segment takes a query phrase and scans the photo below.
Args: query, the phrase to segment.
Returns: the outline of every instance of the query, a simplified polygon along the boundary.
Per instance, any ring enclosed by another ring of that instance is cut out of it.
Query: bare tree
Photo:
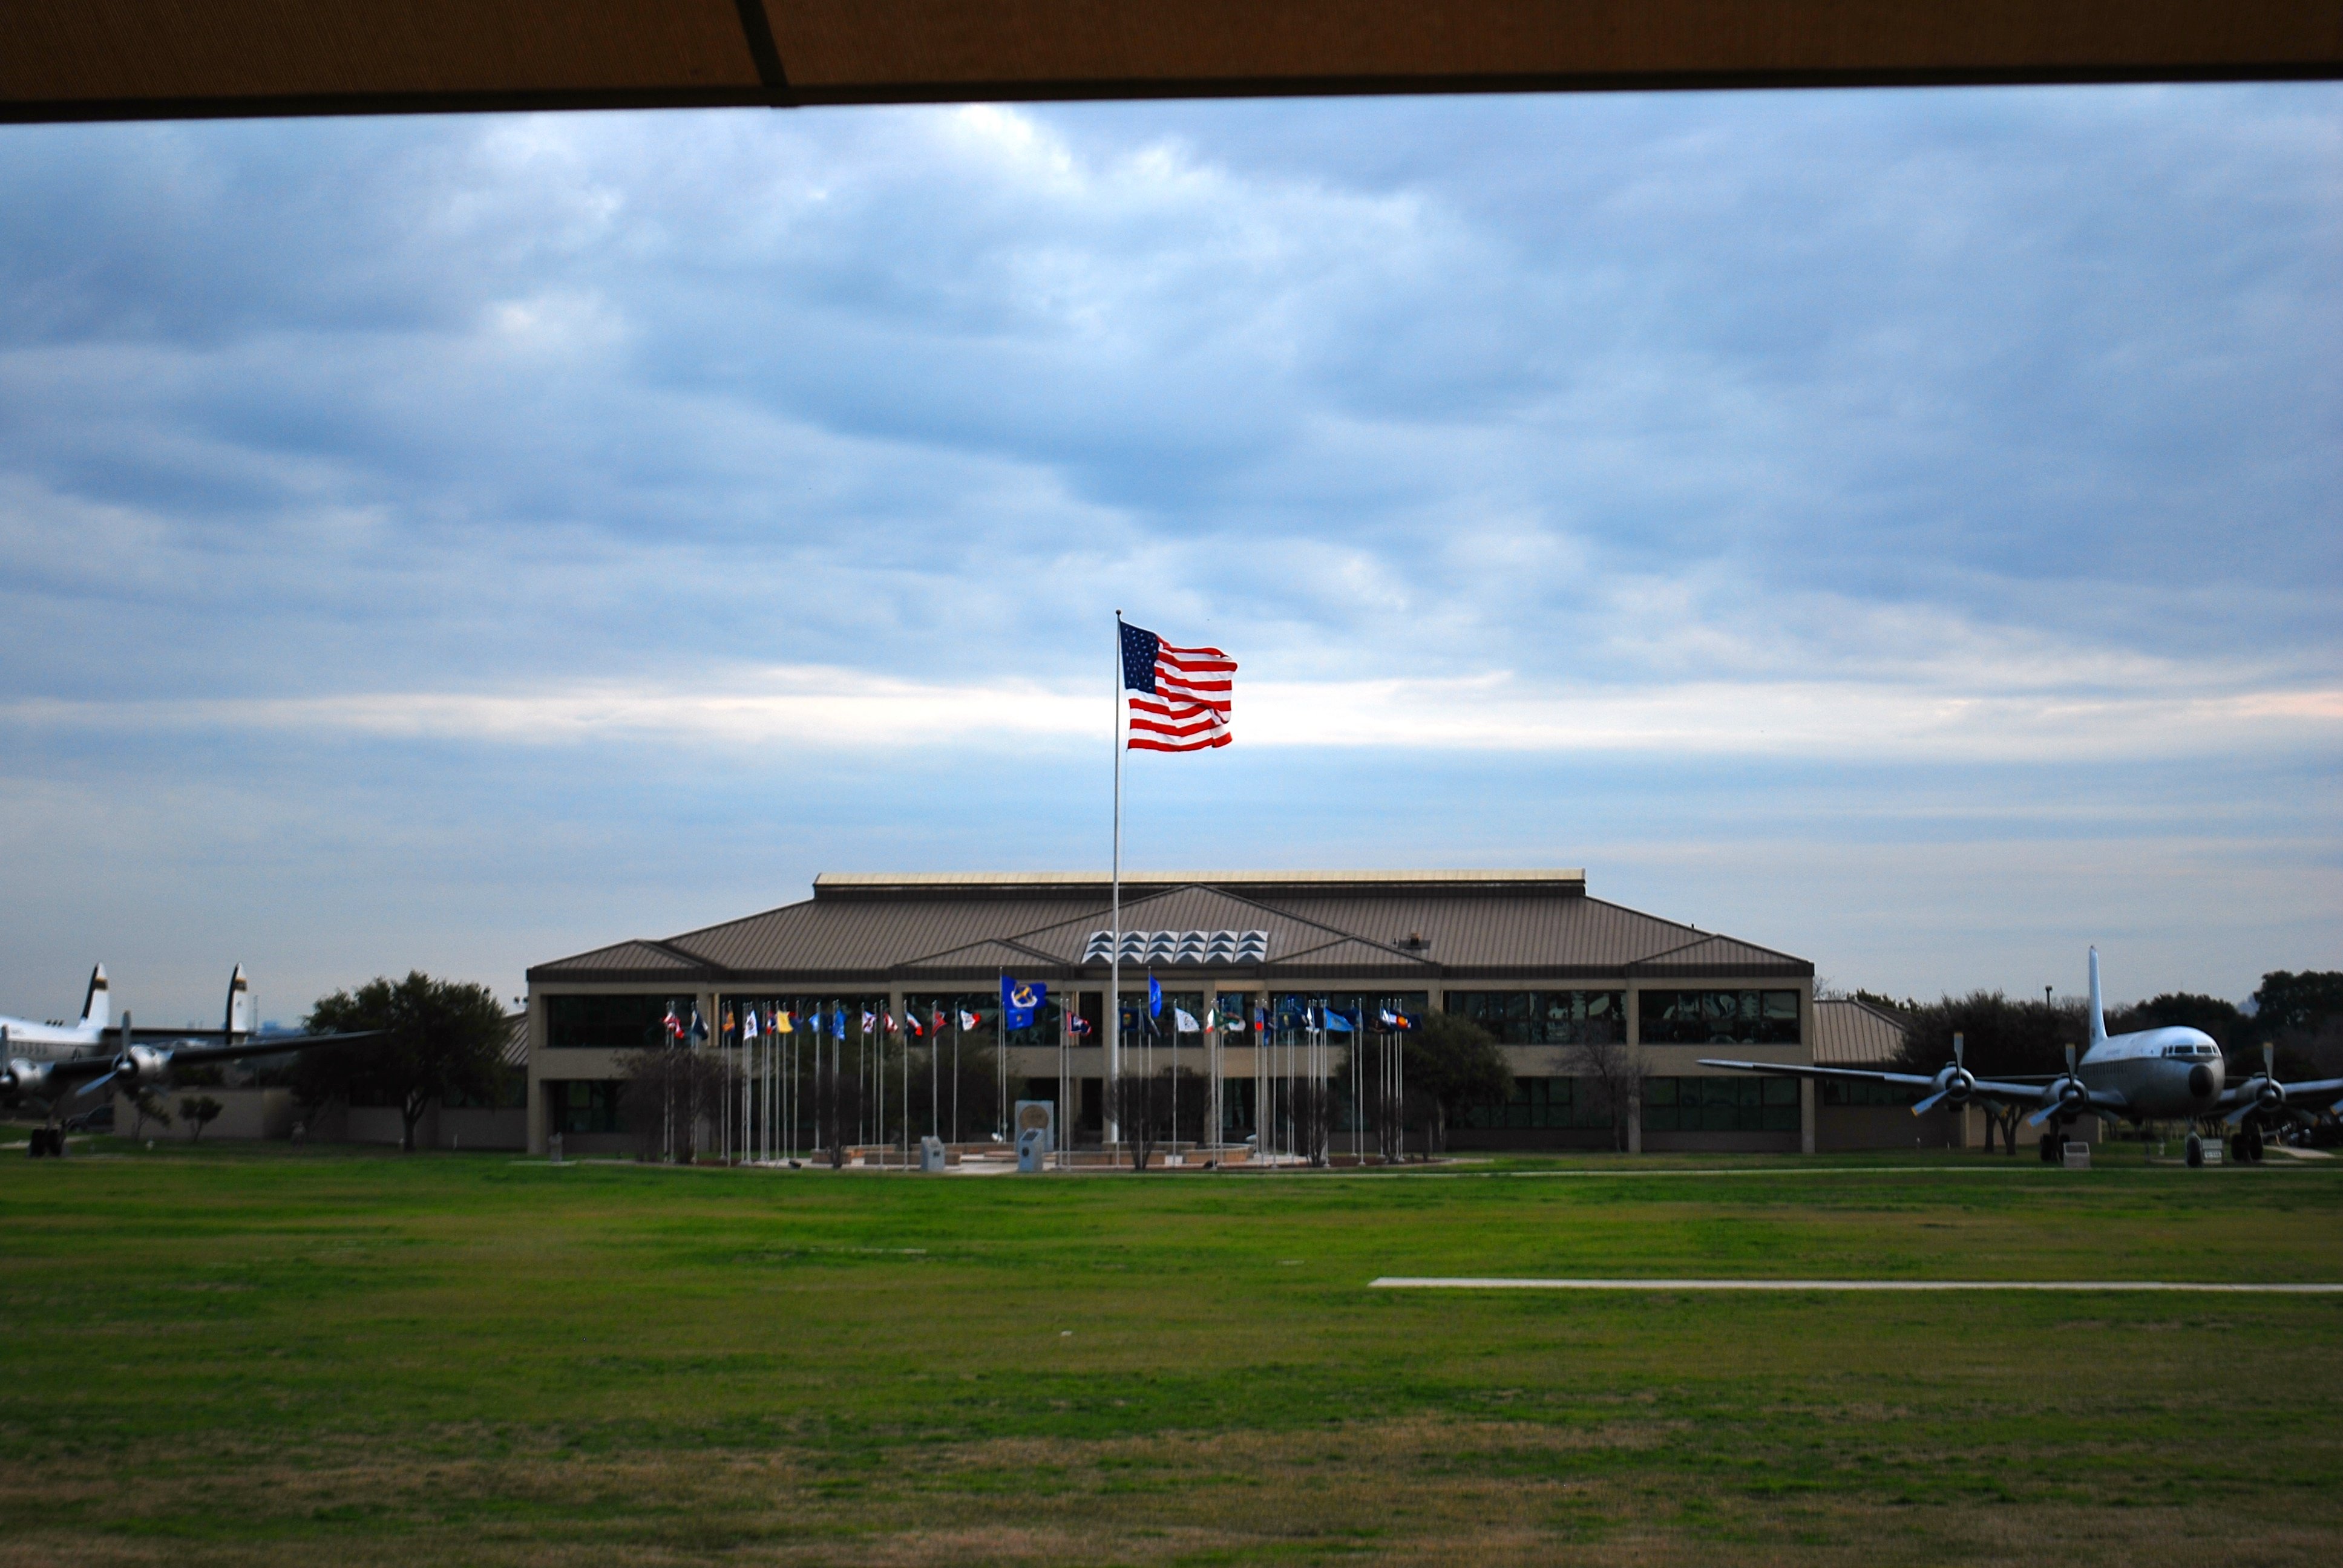
[[[1293,1083],[1289,1107],[1295,1129],[1298,1149],[1309,1165],[1321,1168],[1327,1164],[1331,1132],[1335,1117],[1336,1101],[1330,1085],[1322,1080],[1303,1079]]]
[[[1111,1112],[1132,1154],[1134,1171],[1145,1171],[1162,1133],[1161,1119],[1168,1113],[1170,1089],[1167,1074],[1126,1073],[1111,1083],[1108,1096]]]
[[[716,1053],[679,1046],[651,1049],[621,1056],[618,1064],[625,1077],[622,1108],[640,1160],[689,1164],[696,1161],[700,1123],[710,1119],[737,1094],[737,1076],[733,1066]]]
[[[1628,1146],[1629,1122],[1646,1068],[1642,1050],[1617,1037],[1614,1030],[1590,1024],[1580,1040],[1561,1048],[1561,1061],[1566,1074],[1574,1079],[1584,1096],[1584,1110],[1604,1118],[1612,1131],[1614,1149],[1624,1152]]]

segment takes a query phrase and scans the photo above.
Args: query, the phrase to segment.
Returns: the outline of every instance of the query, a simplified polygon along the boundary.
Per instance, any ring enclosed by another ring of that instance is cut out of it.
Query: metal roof
[[[1262,932],[1267,957],[1208,957],[1182,970],[1240,982],[1278,983],[1290,977],[1454,984],[1810,977],[1813,964],[1791,955],[1586,897],[1581,871],[1205,873],[1211,879],[1171,885],[1159,875],[1125,886],[1121,923],[1126,931]],[[710,985],[813,986],[977,979],[1003,968],[1045,979],[1104,976],[1104,962],[1084,962],[1093,933],[1110,923],[1110,903],[1101,878],[1031,873],[996,877],[818,879],[814,899],[660,940],[624,942],[531,968],[531,982],[700,981]]]
[[[1818,1065],[1879,1068],[1896,1062],[1906,1036],[1904,1023],[1895,1014],[1856,1000],[1833,999],[1815,1001],[1814,1061]]]

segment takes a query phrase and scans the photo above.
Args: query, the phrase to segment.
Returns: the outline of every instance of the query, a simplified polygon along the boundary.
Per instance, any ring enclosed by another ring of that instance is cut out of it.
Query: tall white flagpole
[[[1123,645],[1121,612],[1115,611],[1112,743],[1114,759],[1112,859],[1112,920],[1109,995],[1105,1019],[1104,1139],[1110,1149],[1121,1140],[1115,1092],[1120,1074],[1120,994],[1119,973],[1121,939],[1120,909],[1121,780],[1122,769]]]

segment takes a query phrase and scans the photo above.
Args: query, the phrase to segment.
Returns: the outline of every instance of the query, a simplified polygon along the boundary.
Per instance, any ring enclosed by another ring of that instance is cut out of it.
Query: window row
[[[1607,1129],[1614,1125],[1609,1101],[1599,1080],[1563,1077],[1555,1078],[1516,1078],[1512,1091],[1504,1102],[1468,1108],[1463,1125],[1474,1129]]]
[[[1644,1131],[1797,1131],[1800,1128],[1799,1081],[1794,1078],[1755,1077],[1655,1077],[1644,1080],[1642,1120]]]
[[[1645,990],[1640,992],[1639,1035],[1644,1044],[1797,1044],[1801,1040],[1799,994],[1796,990]]]
[[[1926,1091],[1923,1088],[1875,1081],[1825,1079],[1820,1081],[1821,1103],[1827,1106],[1910,1106]]]
[[[621,1116],[620,1102],[625,1085],[622,1081],[545,1081],[542,1086],[546,1097],[548,1133],[613,1133],[626,1131]]]
[[[1625,1019],[1624,992],[1611,990],[1525,991],[1480,991],[1453,990],[1444,993],[1446,1011],[1478,1022],[1502,1044],[1551,1044],[1612,1043],[1624,1039]]]

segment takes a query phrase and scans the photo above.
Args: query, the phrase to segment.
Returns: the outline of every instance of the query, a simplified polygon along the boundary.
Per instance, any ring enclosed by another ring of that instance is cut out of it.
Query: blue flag
[[[833,1011],[832,1020],[832,1033],[835,1040],[843,1040],[846,1036],[846,1018],[841,1006]]]
[[[1149,1014],[1151,1018],[1160,1018],[1162,1008],[1162,993],[1160,983],[1151,971],[1148,977]]]
[[[1332,1032],[1355,1032],[1352,1020],[1342,1012],[1328,1009],[1323,1015],[1323,1028]]]
[[[1032,1025],[1035,1014],[1046,1000],[1046,985],[1041,982],[1019,982],[1005,974],[1001,980],[1001,995],[1005,1028],[1021,1030]]]

